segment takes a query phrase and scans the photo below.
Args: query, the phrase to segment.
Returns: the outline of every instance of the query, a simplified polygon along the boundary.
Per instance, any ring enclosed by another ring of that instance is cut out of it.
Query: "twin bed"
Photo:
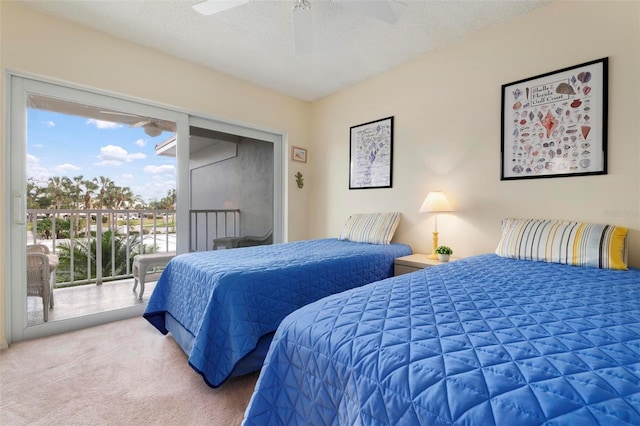
[[[390,242],[399,220],[399,213],[351,215],[339,238],[302,241],[237,249],[190,253],[175,257],[168,264],[157,283],[143,316],[163,334],[170,332],[187,355],[189,364],[201,375],[209,386],[218,387],[230,377],[249,373],[261,368],[273,334],[282,319],[295,310],[320,298],[392,276],[394,259],[411,253],[410,246]]]
[[[477,256],[373,283],[322,299],[292,313],[279,325],[245,416],[244,425],[341,424],[381,425],[458,424],[481,425],[539,425],[640,424],[640,269],[624,269],[625,228],[541,220],[509,220],[505,222],[497,253]]]

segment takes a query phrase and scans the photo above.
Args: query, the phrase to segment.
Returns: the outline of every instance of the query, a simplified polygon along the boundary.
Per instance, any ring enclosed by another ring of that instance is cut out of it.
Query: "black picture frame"
[[[349,189],[392,188],[393,148],[393,132],[394,116],[384,118],[350,127],[350,152]]]
[[[596,60],[502,85],[501,136],[501,180],[565,177],[607,174],[607,126],[608,104],[608,57]]]

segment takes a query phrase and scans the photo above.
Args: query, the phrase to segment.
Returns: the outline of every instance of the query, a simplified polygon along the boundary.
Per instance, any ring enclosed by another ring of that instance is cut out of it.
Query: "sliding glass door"
[[[270,233],[269,242],[285,241],[285,142],[283,133],[167,109],[105,93],[66,86],[11,74],[9,78],[8,137],[4,178],[7,210],[4,223],[10,234],[5,253],[7,286],[6,290],[7,336],[9,343],[86,327],[142,314],[151,291],[146,291],[141,302],[134,291],[130,276],[135,253],[176,250],[178,254],[193,251],[189,217],[203,199],[191,200],[191,196],[208,196],[191,190],[190,181],[200,161],[190,140],[190,128],[209,133],[235,135],[249,149],[264,155],[250,167],[265,167],[259,186],[248,185],[255,194],[246,197],[247,215],[239,233]],[[104,303],[96,309],[89,308],[95,301],[112,302],[121,296],[128,301],[122,305]],[[39,290],[30,289],[28,284],[36,275],[40,278]],[[45,258],[48,264],[39,268],[36,261],[30,266],[28,259]],[[78,311],[65,315],[63,306],[73,304]],[[83,287],[92,291],[93,295],[73,293]],[[116,284],[124,282],[125,292],[115,292]],[[261,215],[252,217],[248,212],[261,210]],[[51,285],[48,294],[45,288],[47,281]],[[30,252],[43,251],[42,257]],[[166,155],[169,144],[172,155]]]
[[[189,248],[180,235],[188,235],[188,179],[179,179],[180,169],[188,173],[188,115],[106,95],[11,75],[10,108],[10,143],[7,150],[7,177],[10,194],[10,242],[7,263],[11,267],[7,302],[10,324],[9,341],[17,341],[138,315],[143,312],[145,304],[132,290],[132,265],[135,254],[162,251],[186,252]],[[157,155],[154,147],[169,137],[176,141],[176,154],[173,159]],[[178,202],[182,183],[184,203]]]

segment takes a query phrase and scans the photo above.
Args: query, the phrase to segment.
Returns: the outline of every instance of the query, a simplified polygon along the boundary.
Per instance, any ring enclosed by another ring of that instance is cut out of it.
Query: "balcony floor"
[[[49,322],[88,315],[101,312],[129,307],[147,303],[156,283],[152,281],[146,283],[144,295],[142,301],[138,297],[140,286],[133,292],[133,278],[106,282],[101,285],[90,284],[76,287],[54,289],[54,308],[49,310]],[[42,298],[37,297],[27,297],[28,322],[30,326],[44,323]]]

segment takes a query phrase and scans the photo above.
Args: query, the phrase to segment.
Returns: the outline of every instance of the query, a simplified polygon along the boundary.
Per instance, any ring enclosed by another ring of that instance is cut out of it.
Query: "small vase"
[[[440,262],[448,262],[449,260],[450,255],[448,254],[438,254],[438,258]]]

